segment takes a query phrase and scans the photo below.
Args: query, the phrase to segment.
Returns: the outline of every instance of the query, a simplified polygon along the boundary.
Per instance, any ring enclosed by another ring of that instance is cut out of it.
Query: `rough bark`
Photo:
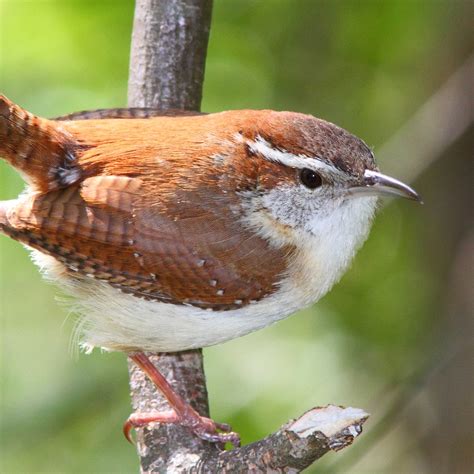
[[[142,472],[298,472],[330,450],[338,450],[351,443],[358,434],[368,415],[360,410],[329,406],[311,410],[262,440],[232,451],[222,451],[214,444],[203,441],[188,430],[178,425],[156,424],[136,431],[137,448]],[[128,101],[129,107],[150,107],[170,109],[200,110],[205,61],[211,18],[212,0],[137,0],[136,5],[132,41]],[[209,411],[201,351],[188,351],[177,354],[147,354],[177,392],[202,415],[208,415]],[[129,363],[131,395],[133,410],[143,412],[169,409],[166,402],[141,370]]]
[[[212,0],[137,0],[136,4],[132,38],[128,101],[131,107],[157,107],[167,109],[173,108],[200,111],[205,63],[212,11]]]
[[[322,456],[331,450],[338,451],[350,445],[361,432],[363,423],[367,420],[368,414],[359,409],[341,407],[330,405],[325,407],[313,408],[296,420],[291,421],[283,426],[276,432],[259,441],[231,451],[225,451],[204,460],[199,465],[192,466],[191,471],[196,467],[200,472],[221,473],[269,473],[297,473],[309,466]]]

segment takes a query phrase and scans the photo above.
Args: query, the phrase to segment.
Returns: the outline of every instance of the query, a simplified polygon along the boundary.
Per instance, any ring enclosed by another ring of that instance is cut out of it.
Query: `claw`
[[[228,442],[232,444],[234,448],[240,447],[241,442],[239,434],[235,432],[221,433],[218,432],[214,433],[195,431],[195,432],[200,438],[210,442],[217,443],[224,445]]]
[[[236,432],[231,432],[227,434],[228,438],[228,442],[229,442],[232,444],[233,448],[238,448],[241,446],[241,442],[240,435]]]
[[[179,418],[177,414],[173,411],[167,411],[165,412],[153,412],[141,414],[133,413],[129,417],[125,422],[123,426],[123,432],[125,437],[131,444],[135,444],[131,434],[132,429],[142,427],[154,422],[163,423],[175,423],[179,422]]]
[[[234,448],[240,447],[240,437],[238,433],[231,431],[231,426],[225,423],[214,422],[212,419],[200,416],[198,422],[192,428],[195,433],[202,439],[212,442],[224,444],[230,442]],[[219,430],[223,432],[218,432]]]
[[[232,430],[231,426],[230,425],[226,423],[214,422],[216,427],[221,431],[224,432],[231,432]]]
[[[130,444],[135,445],[135,441],[133,439],[131,435],[131,432],[134,427],[134,426],[129,417],[125,422],[123,426],[123,433],[125,437]]]

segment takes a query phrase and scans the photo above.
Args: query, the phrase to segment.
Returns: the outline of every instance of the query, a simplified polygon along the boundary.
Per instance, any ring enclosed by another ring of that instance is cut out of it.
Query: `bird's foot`
[[[152,423],[175,423],[180,424],[189,428],[198,436],[202,439],[210,442],[219,443],[223,445],[228,442],[235,447],[240,447],[240,437],[238,433],[231,431],[231,427],[227,424],[215,422],[209,418],[201,416],[194,410],[188,410],[184,416],[179,416],[175,411],[140,413],[133,413],[124,424],[123,429],[124,434],[128,441],[133,443],[131,434],[132,428],[140,428]]]

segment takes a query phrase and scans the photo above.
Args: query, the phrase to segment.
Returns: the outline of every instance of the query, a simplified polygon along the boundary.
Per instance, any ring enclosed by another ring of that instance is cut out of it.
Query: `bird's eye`
[[[305,168],[300,171],[300,178],[303,185],[310,189],[314,189],[319,187],[323,184],[323,180],[319,174],[313,170]]]

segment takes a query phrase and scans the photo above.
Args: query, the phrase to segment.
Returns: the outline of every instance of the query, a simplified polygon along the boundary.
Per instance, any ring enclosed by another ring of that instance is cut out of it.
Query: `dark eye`
[[[323,181],[320,175],[316,172],[310,169],[306,168],[305,168],[300,171],[300,177],[301,181],[306,187],[310,189],[314,189],[320,187],[323,183]]]

